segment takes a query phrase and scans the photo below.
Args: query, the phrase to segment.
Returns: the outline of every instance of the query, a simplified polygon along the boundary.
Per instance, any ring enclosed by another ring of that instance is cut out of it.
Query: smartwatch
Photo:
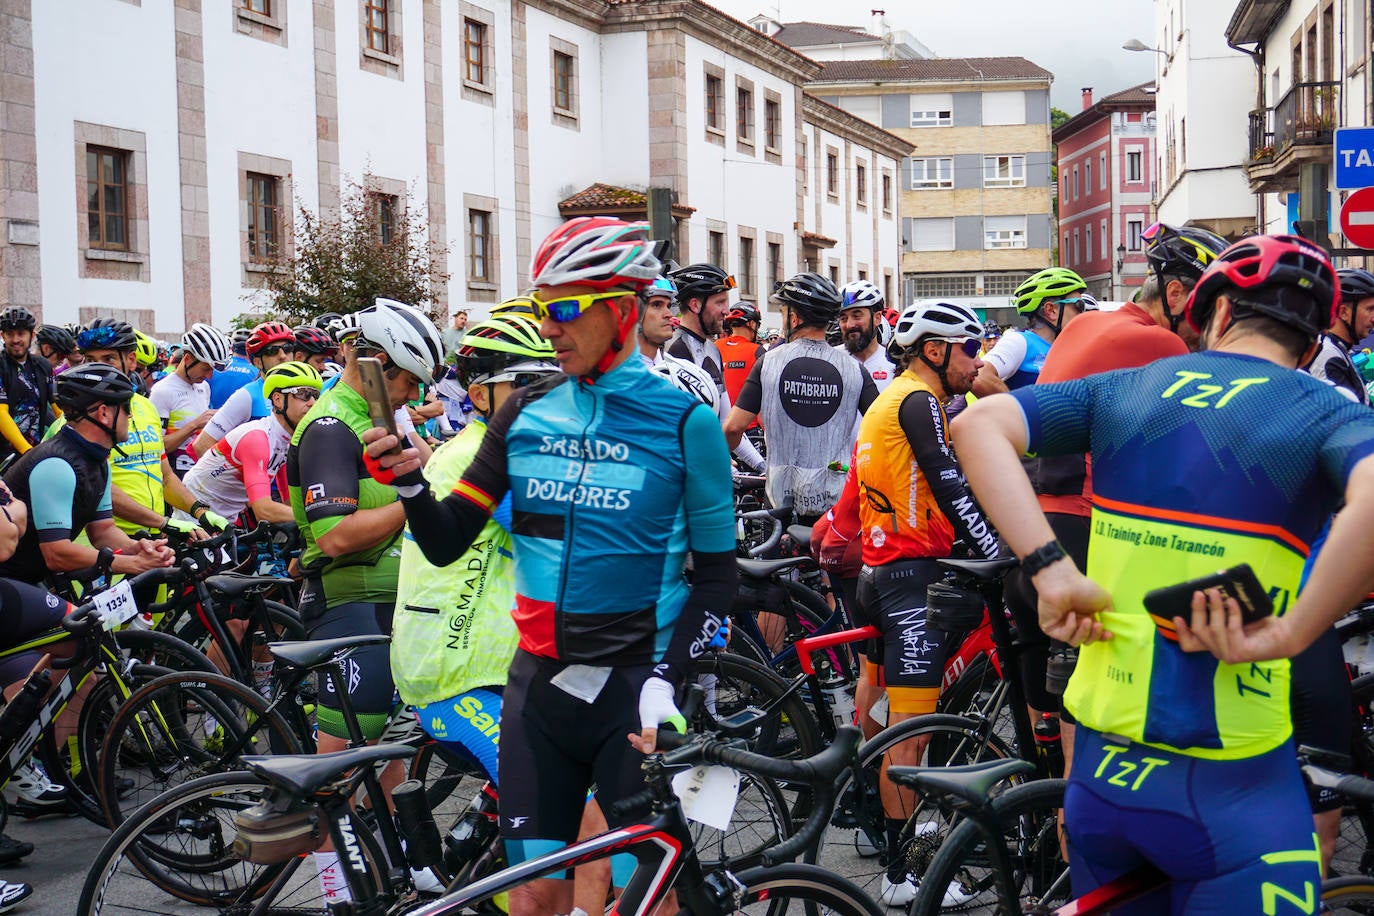
[[[1023,557],[1020,562],[1022,571],[1028,578],[1032,578],[1048,566],[1069,556],[1060,542],[1056,539],[1045,544]]]

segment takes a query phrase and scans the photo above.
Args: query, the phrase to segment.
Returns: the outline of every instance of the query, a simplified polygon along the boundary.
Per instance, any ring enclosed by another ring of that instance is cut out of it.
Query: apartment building
[[[643,217],[651,187],[669,190],[678,261],[709,259],[735,270],[743,294],[763,298],[771,281],[796,271],[811,257],[877,277],[900,271],[899,200],[882,207],[881,175],[895,175],[910,146],[902,138],[808,98],[803,89],[821,65],[706,4],[658,0],[239,0],[221,4],[173,0],[13,0],[0,7],[0,58],[5,88],[0,108],[0,304],[24,304],[54,323],[118,315],[155,334],[175,334],[195,320],[219,323],[262,307],[265,255],[290,245],[296,205],[327,216],[338,213],[344,181],[372,174],[379,222],[406,197],[423,205],[430,237],[445,246],[448,281],[434,307],[484,309],[527,288],[531,248],[567,216],[598,213]],[[813,150],[832,145],[868,171],[863,183],[852,172],[819,207],[804,205],[808,188],[821,186]]]
[[[1370,109],[1371,42],[1369,5],[1349,0],[1301,0],[1279,3],[1268,0],[1246,0],[1235,5],[1226,29],[1226,38],[1250,54],[1247,147],[1243,168],[1255,197],[1256,223],[1264,232],[1291,232],[1294,222],[1304,222],[1304,232],[1338,249],[1347,246],[1339,230],[1338,210],[1349,191],[1337,191],[1332,172],[1334,131],[1339,127],[1369,125]]]
[[[837,24],[830,24],[807,21],[781,22],[764,14],[749,19],[749,25],[817,61],[889,58],[902,59],[922,59],[937,56],[907,30],[893,30],[888,27],[883,10],[872,10],[869,28]]]
[[[1155,31],[1152,48],[1145,50],[1156,58],[1156,101],[1158,137],[1156,159],[1157,188],[1155,194],[1158,219],[1166,223],[1198,225],[1231,239],[1254,229],[1256,205],[1245,174],[1247,114],[1255,105],[1254,66],[1244,53],[1228,45],[1226,30],[1233,4],[1187,0],[1155,0]]]
[[[964,303],[1002,321],[1012,316],[1008,297],[1027,276],[1051,263],[1051,137],[1049,113],[1050,73],[1022,57],[850,60],[828,61],[807,86],[809,92],[910,142],[917,150],[902,162],[898,179],[902,235],[903,299],[937,298]]]
[[[1146,83],[1094,100],[1091,87],[1083,90],[1082,109],[1052,133],[1058,156],[1058,221],[1060,264],[1078,272],[1088,284],[1089,293],[1102,300],[1123,301],[1131,298],[1148,273],[1140,235],[1151,220],[1155,159],[1155,114],[1154,85]]]

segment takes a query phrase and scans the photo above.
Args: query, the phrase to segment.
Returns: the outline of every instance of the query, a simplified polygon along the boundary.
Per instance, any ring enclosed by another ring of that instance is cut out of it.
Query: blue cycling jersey
[[[233,392],[258,378],[259,372],[247,359],[234,355],[225,370],[216,370],[209,381],[211,394],[209,407],[217,409],[225,403]]]
[[[1039,335],[1028,330],[1022,333],[1026,348],[1026,353],[1017,369],[1007,381],[1008,388],[1012,390],[1035,384],[1051,347],[1051,342],[1045,340]]]

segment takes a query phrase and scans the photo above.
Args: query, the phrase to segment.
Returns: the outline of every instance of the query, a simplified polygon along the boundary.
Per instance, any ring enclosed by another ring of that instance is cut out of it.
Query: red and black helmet
[[[731,306],[722,319],[722,326],[728,329],[736,325],[752,322],[759,323],[762,315],[752,303],[741,301]]]
[[[312,355],[331,355],[337,352],[337,346],[332,336],[326,331],[314,326],[303,325],[295,329],[294,337],[296,350]]]
[[[274,343],[281,343],[288,344],[291,349],[295,349],[296,337],[294,331],[285,323],[277,321],[269,321],[256,326],[252,331],[245,344],[246,352],[249,357],[253,357],[264,348]]]
[[[1325,252],[1311,241],[1287,234],[1248,237],[1228,247],[1207,268],[1191,293],[1184,312],[1191,326],[1199,332],[1210,320],[1217,296],[1224,294],[1237,304],[1239,313],[1258,313],[1287,324],[1314,338],[1333,323],[1340,303],[1340,287],[1333,267]]]

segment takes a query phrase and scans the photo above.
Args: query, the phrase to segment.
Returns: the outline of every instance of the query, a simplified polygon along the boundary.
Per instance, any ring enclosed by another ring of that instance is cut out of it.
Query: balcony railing
[[[1296,145],[1331,145],[1338,118],[1337,94],[1340,84],[1333,81],[1296,83],[1273,108],[1251,111],[1249,119],[1250,161],[1255,162],[1277,158]]]

